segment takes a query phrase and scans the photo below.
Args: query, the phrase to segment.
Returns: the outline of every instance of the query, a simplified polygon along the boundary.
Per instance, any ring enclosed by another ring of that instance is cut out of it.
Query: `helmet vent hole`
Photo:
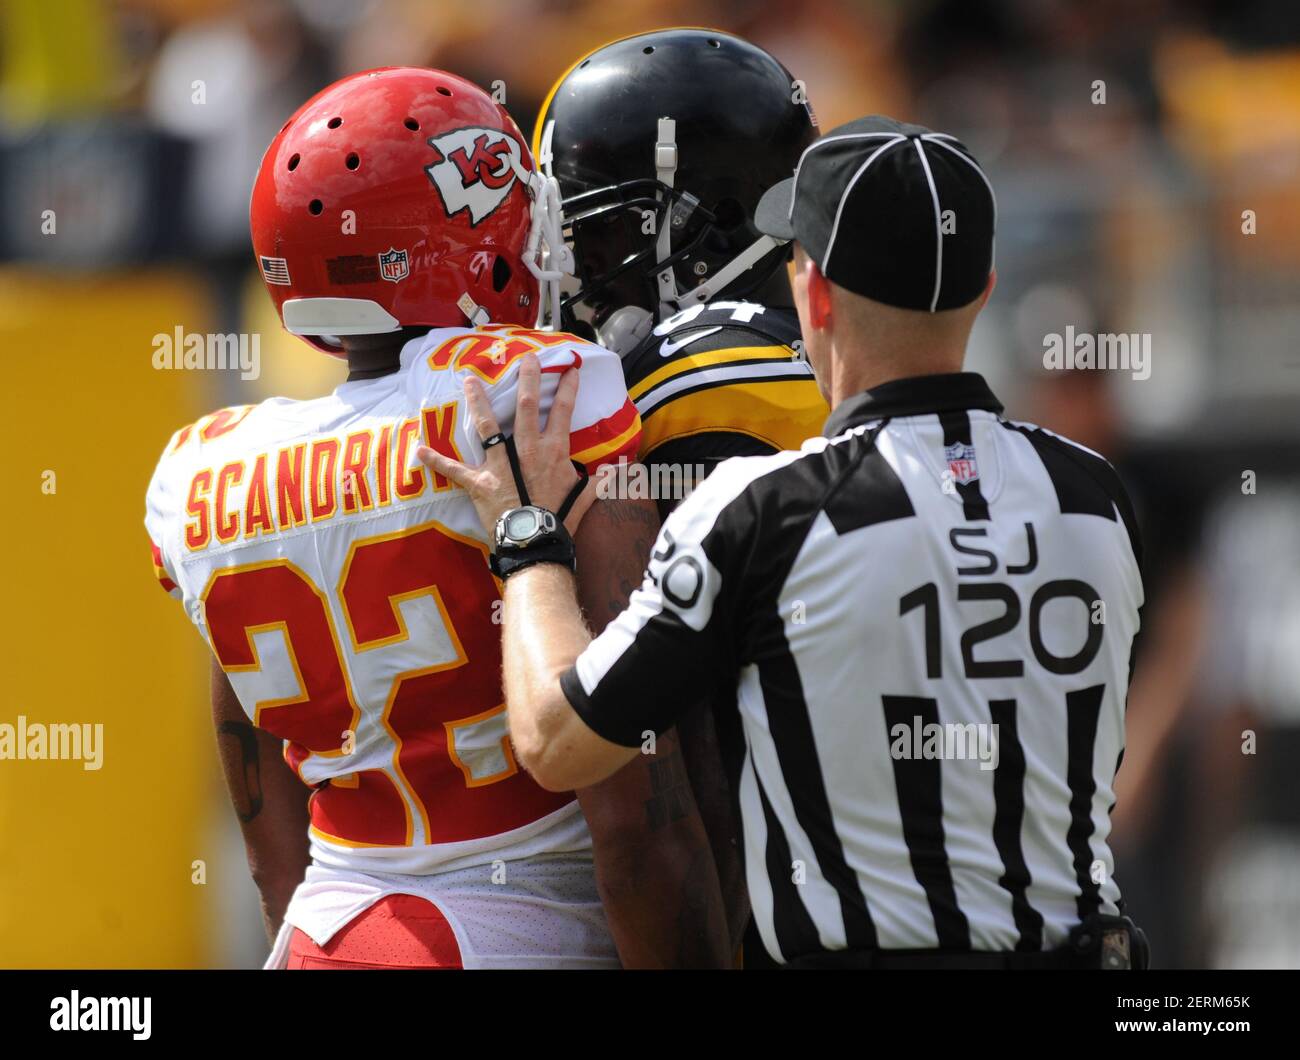
[[[437,92],[442,95],[450,97],[452,94],[451,90],[443,86],[437,86]]]
[[[300,161],[300,155],[296,153],[289,159],[287,166],[288,170],[292,171],[296,169]]]
[[[655,50],[653,46],[647,46],[643,48],[643,54],[647,55],[652,54]]]
[[[308,207],[310,213],[314,216],[321,215],[323,208],[323,203],[318,199],[312,199]]]
[[[418,121],[412,117],[407,117],[404,123],[406,128],[412,131],[417,131],[420,127]]]
[[[590,59],[586,59],[581,63],[579,65],[579,69],[585,68],[590,63]]]
[[[709,39],[707,42],[710,47],[715,48],[720,48],[720,42],[715,39]]]
[[[336,116],[327,123],[329,129],[336,129],[342,125],[343,121],[342,117]]]
[[[503,256],[497,255],[492,271],[492,285],[495,292],[500,293],[510,280],[513,273],[509,264]]]
[[[354,152],[347,154],[345,162],[346,166],[349,170],[356,170],[359,165],[359,156]]]

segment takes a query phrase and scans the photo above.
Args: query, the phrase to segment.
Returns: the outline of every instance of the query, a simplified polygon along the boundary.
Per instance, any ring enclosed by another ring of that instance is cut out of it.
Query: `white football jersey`
[[[426,874],[507,858],[589,848],[590,838],[572,795],[545,792],[520,770],[511,753],[500,681],[500,586],[488,569],[486,537],[466,493],[422,468],[414,453],[421,443],[475,466],[484,455],[464,402],[461,380],[472,372],[484,383],[502,429],[512,429],[520,356],[533,351],[542,361],[542,423],[563,371],[577,365],[581,376],[572,430],[572,455],[590,468],[636,454],[641,427],[616,355],[569,335],[490,324],[480,329],[438,329],[404,346],[400,371],[377,379],[344,383],[328,396],[308,401],[278,399],[217,412],[175,433],[158,465],[148,491],[146,520],[158,576],[206,639],[253,723],[285,740],[285,759],[314,792],[310,798],[312,853],[318,864],[362,871]]]

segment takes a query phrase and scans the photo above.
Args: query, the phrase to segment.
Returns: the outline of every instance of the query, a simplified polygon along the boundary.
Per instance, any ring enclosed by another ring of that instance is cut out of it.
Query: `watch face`
[[[510,513],[507,517],[504,528],[506,538],[512,541],[519,542],[525,541],[534,535],[539,527],[539,521],[537,513],[527,508],[521,508]]]

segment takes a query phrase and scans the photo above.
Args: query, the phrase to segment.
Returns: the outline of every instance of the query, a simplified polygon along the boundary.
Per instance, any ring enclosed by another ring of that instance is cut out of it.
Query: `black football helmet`
[[[616,310],[633,305],[656,320],[723,293],[739,299],[760,287],[788,258],[789,247],[759,233],[751,220],[759,199],[770,186],[790,176],[804,149],[816,138],[813,113],[790,73],[769,53],[737,37],[710,29],[669,29],[629,37],[604,46],[577,61],[556,83],[542,105],[534,136],[534,154],[543,172],[557,179],[563,202],[565,234],[572,241],[580,290],[564,299],[563,327],[573,328],[575,306],[587,304],[598,327]]]

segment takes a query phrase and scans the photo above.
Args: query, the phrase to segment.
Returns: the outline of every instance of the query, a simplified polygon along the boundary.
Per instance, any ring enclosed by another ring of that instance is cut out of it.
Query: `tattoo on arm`
[[[640,505],[614,503],[606,505],[602,509],[612,523],[621,525],[631,523],[650,530],[652,541],[658,530],[657,514],[652,510]]]
[[[235,737],[239,744],[243,769],[244,787],[242,803],[234,789],[233,777],[231,783],[236,812],[241,822],[247,824],[257,818],[263,808],[263,797],[261,787],[258,742],[254,727],[250,723],[227,720],[221,723],[218,729],[220,735]]]
[[[642,507],[631,505],[610,505],[612,522],[621,525],[632,525],[634,529],[624,541],[628,554],[644,567],[650,555],[660,527],[654,514]],[[608,603],[610,618],[617,616],[625,608],[632,592],[642,583],[623,578],[618,581],[617,594]]]
[[[648,773],[653,794],[643,802],[650,831],[655,831],[684,817],[690,812],[692,794],[683,758],[679,750],[674,749],[671,753],[662,759],[655,757],[648,764]]]

